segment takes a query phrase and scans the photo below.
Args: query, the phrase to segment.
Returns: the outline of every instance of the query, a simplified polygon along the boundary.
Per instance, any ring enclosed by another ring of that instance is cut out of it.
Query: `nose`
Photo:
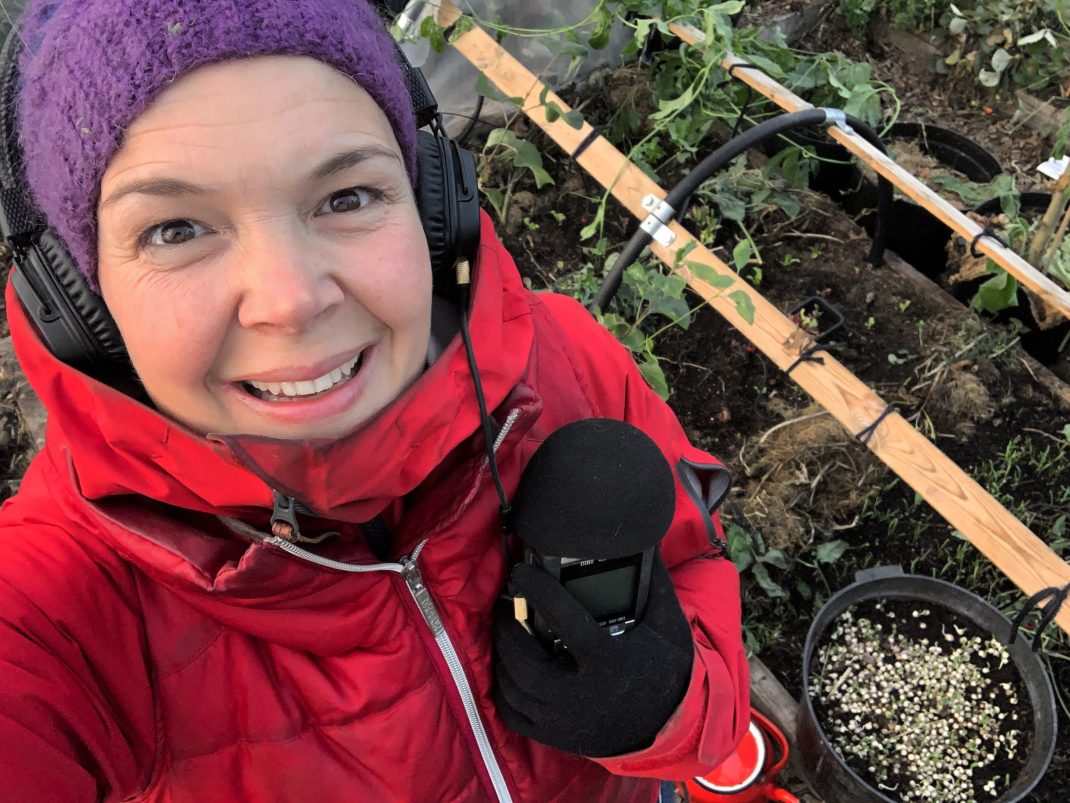
[[[246,244],[239,257],[241,264],[234,273],[240,285],[239,322],[245,328],[269,329],[289,333],[300,333],[343,301],[344,292],[335,274],[307,240],[295,232],[276,232]]]

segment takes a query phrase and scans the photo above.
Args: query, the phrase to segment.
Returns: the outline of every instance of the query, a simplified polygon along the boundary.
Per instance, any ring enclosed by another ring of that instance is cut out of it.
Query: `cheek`
[[[138,271],[113,270],[101,262],[100,280],[103,297],[120,330],[134,367],[151,396],[164,388],[175,389],[190,383],[200,384],[207,369],[215,361],[226,320],[221,308],[221,293],[211,291],[189,273],[181,275]]]
[[[426,338],[429,334],[432,287],[432,276],[426,243],[421,227],[414,235],[392,238],[379,252],[371,270],[367,261],[359,260],[360,267],[354,270],[353,294],[370,313],[394,331],[395,336],[410,339]]]

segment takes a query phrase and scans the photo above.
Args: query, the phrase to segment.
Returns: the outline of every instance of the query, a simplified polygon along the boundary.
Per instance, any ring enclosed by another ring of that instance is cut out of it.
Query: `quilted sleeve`
[[[142,631],[121,597],[121,582],[94,562],[70,558],[79,550],[64,533],[34,533],[34,545],[14,544],[16,529],[5,527],[0,536],[8,544],[0,573],[0,753],[0,795],[4,800],[66,803],[118,799],[140,790],[152,766],[154,714],[151,691],[141,654]]]

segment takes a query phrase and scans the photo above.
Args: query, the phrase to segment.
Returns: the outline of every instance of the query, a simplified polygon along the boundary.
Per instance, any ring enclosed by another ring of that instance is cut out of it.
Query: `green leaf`
[[[1067,515],[1062,513],[1056,520],[1050,529],[1050,534],[1055,537],[1062,537],[1067,532]]]
[[[651,300],[650,307],[652,312],[663,315],[672,320],[678,319],[682,322],[685,320],[690,312],[690,307],[684,299],[677,297],[675,298],[664,296]]]
[[[1046,35],[1051,35],[1049,29],[1045,28],[1033,33],[1022,37],[1017,42],[1017,46],[1024,46],[1038,42],[1046,38]]]
[[[601,229],[605,206],[599,205],[595,216],[590,223],[581,229],[580,236],[581,241],[589,239]]]
[[[760,558],[763,562],[768,563],[782,570],[788,570],[790,565],[790,560],[783,550],[774,548],[769,550]]]
[[[669,396],[669,389],[663,372],[655,356],[651,354],[647,354],[645,360],[638,366],[642,375],[649,385],[662,400],[667,400]]]
[[[816,552],[816,559],[818,563],[833,564],[844,554],[848,546],[847,542],[842,540],[835,540],[818,545]]]
[[[880,97],[878,92],[871,86],[867,84],[853,86],[844,105],[844,111],[857,117],[873,125],[880,119],[881,113]]]
[[[968,22],[965,18],[958,16],[954,16],[948,24],[948,30],[951,34],[956,35],[963,33],[967,29]]]
[[[998,273],[983,283],[971,301],[971,307],[991,312],[996,312],[1017,305],[1017,280],[989,261],[989,269],[995,268]]]
[[[728,297],[734,301],[737,313],[749,324],[754,324],[755,309],[752,301],[747,293],[742,290],[737,290],[730,293]]]
[[[984,86],[991,88],[998,86],[1000,79],[1000,73],[983,69],[978,72],[978,81]]]
[[[749,263],[753,250],[751,241],[747,238],[737,243],[733,250],[732,257],[734,266],[737,272],[742,271],[745,266]]]
[[[652,27],[656,25],[656,20],[648,18],[644,18],[636,21],[636,26],[633,38],[638,51],[642,49],[650,35]]]
[[[688,260],[685,264],[688,270],[694,275],[711,286],[716,289],[724,289],[732,285],[735,281],[734,277],[718,273],[711,267],[703,263]]]
[[[661,120],[672,116],[688,106],[693,102],[694,96],[694,85],[690,85],[681,95],[674,99],[668,100],[659,100],[659,111],[650,115],[650,119],[657,120]]]
[[[996,73],[1001,73],[1013,62],[1013,58],[1009,52],[1000,46],[993,54],[991,60],[992,66]]]
[[[728,548],[728,556],[740,573],[753,563],[754,559],[750,545],[750,541],[742,527],[733,522],[725,530],[725,535]]]
[[[759,585],[768,596],[772,598],[783,598],[787,596],[786,593],[781,586],[772,580],[765,566],[761,563],[755,563],[752,570],[754,576]]]
[[[499,220],[503,220],[503,214],[504,194],[500,190],[493,188],[483,188],[482,192],[492,206]]]
[[[642,332],[637,329],[629,327],[627,331],[617,334],[618,340],[633,352],[638,352],[644,349],[646,339]]]
[[[722,193],[714,193],[710,198],[718,208],[722,217],[728,220],[737,222],[741,222],[746,218],[747,212],[747,207],[745,202],[740,198],[736,196]]]
[[[441,53],[445,51],[446,41],[443,29],[437,23],[433,16],[423,18],[420,28],[420,36],[427,39],[436,53]]]
[[[528,168],[532,173],[536,181],[537,188],[554,183],[553,178],[543,169],[541,155],[532,143],[522,140],[517,140],[515,162],[516,166]]]
[[[454,43],[462,36],[475,28],[476,24],[472,16],[465,14],[452,26],[449,38],[449,43]]]
[[[563,115],[562,118],[568,125],[574,129],[578,130],[582,128],[585,121],[582,113],[577,110],[573,109]]]

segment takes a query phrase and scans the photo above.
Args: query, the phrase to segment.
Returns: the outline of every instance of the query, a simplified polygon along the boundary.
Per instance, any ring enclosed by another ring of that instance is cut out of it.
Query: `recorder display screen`
[[[601,561],[587,566],[562,568],[561,582],[568,592],[579,601],[594,618],[600,620],[611,619],[620,616],[634,617],[636,601],[636,588],[642,555],[611,561]]]

